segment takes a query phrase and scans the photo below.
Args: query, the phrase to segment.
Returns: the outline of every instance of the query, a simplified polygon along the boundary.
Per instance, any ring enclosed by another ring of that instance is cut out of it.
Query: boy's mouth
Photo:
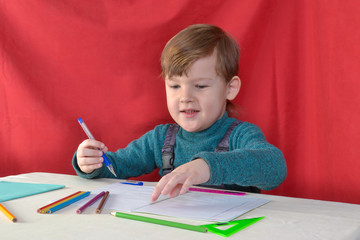
[[[186,113],[190,113],[199,112],[198,110],[181,110],[180,112]]]
[[[185,117],[186,117],[190,118],[195,116],[199,111],[200,110],[189,109],[186,109],[179,111],[185,115]]]

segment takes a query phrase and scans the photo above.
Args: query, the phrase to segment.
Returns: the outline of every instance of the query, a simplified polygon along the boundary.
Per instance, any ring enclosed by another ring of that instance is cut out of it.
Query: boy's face
[[[168,109],[174,121],[187,131],[192,132],[197,132],[208,128],[223,116],[226,109],[226,99],[232,100],[231,91],[229,86],[222,77],[218,76],[215,69],[216,63],[216,56],[214,54],[208,57],[201,58],[194,62],[190,68],[187,75],[183,74],[182,76],[174,76],[170,78],[166,77],[165,79],[167,102]]]

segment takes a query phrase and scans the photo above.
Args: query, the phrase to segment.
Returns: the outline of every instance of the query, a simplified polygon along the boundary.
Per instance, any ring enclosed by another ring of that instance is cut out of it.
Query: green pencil
[[[117,217],[135,220],[145,222],[162,225],[178,228],[183,229],[200,232],[207,232],[207,231],[206,227],[187,224],[158,219],[147,217],[137,215],[129,214],[118,212],[111,212],[112,215]]]

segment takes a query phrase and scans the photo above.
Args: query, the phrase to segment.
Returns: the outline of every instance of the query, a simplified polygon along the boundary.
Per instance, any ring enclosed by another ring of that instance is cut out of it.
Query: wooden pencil
[[[12,222],[16,222],[17,220],[17,218],[13,215],[1,204],[0,205],[0,211],[4,213],[7,218],[8,216],[8,220],[9,218]]]
[[[81,191],[77,191],[79,192],[76,192],[70,195],[56,201],[40,208],[38,209],[37,210],[38,213],[43,213],[45,212],[40,212],[46,208],[50,208],[49,207],[58,203],[71,197],[77,194],[81,193]]]
[[[41,213],[50,213],[49,210],[50,209],[62,204],[63,203],[68,201],[81,195],[85,193],[84,191],[81,191],[77,193],[62,199],[60,201],[56,201],[56,203],[54,203],[47,207],[42,209],[40,212]]]
[[[96,208],[96,213],[98,214],[100,213],[105,202],[108,197],[109,193],[109,191],[106,191],[105,194],[102,199],[99,205],[98,206],[97,210]]]
[[[54,213],[56,211],[74,203],[90,195],[90,193],[88,190],[87,192],[83,192],[78,195],[74,195],[76,196],[70,198],[64,202],[61,203],[57,205],[51,207],[51,208],[47,210],[47,213]]]

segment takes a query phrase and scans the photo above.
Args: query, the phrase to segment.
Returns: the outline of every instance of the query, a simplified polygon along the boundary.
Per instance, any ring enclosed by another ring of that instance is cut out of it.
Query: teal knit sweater
[[[221,140],[229,126],[235,119],[231,118],[225,113],[223,117],[216,122],[208,129],[198,132],[188,132],[180,127],[176,137],[176,144],[174,150],[175,155],[174,166],[177,167],[194,159],[201,158],[207,162],[210,168],[210,179],[206,184],[212,185],[231,184],[236,184],[242,186],[254,186],[264,190],[270,190],[275,188],[281,184],[284,180],[287,172],[285,160],[281,151],[267,142],[262,132],[256,125],[246,122],[239,125],[232,131],[229,141],[229,152],[214,153],[216,147]],[[152,172],[156,168],[162,169],[162,160],[161,151],[169,124],[155,126],[157,127],[148,132],[138,139],[131,142],[126,148],[120,149],[115,152],[107,152],[106,154],[111,162],[118,177],[122,179],[138,176]],[[82,172],[77,164],[76,152],[73,158],[73,167],[78,175],[85,178],[109,178],[113,177],[105,166],[95,170],[91,174],[86,174]],[[162,175],[161,169],[159,174]]]

